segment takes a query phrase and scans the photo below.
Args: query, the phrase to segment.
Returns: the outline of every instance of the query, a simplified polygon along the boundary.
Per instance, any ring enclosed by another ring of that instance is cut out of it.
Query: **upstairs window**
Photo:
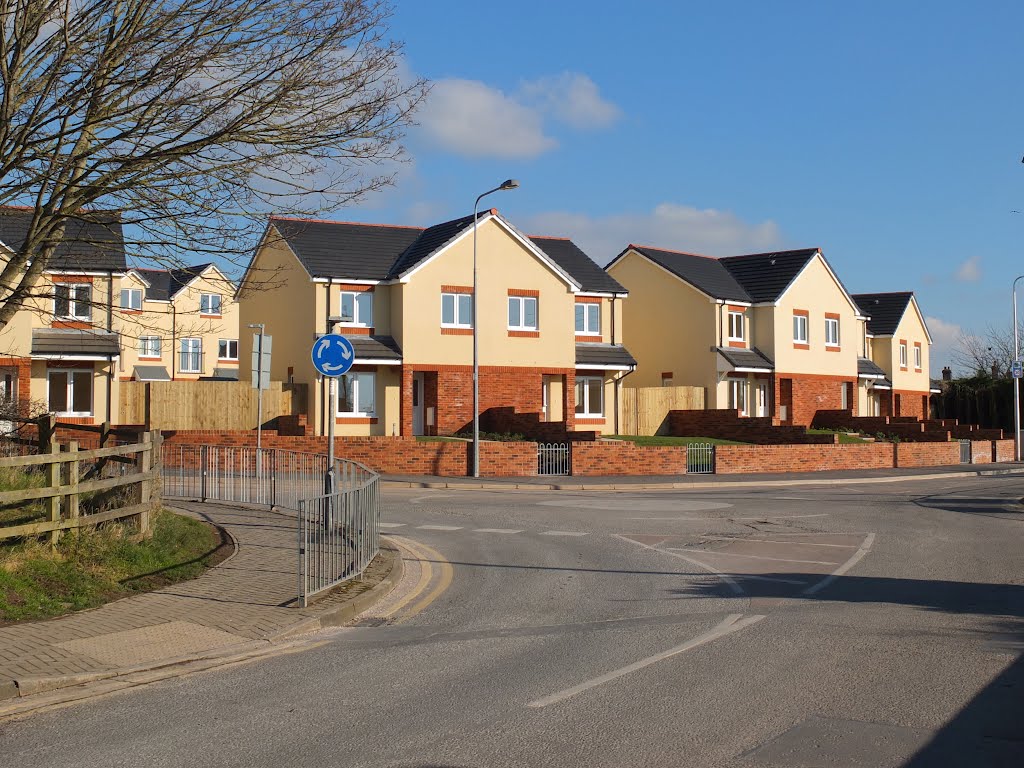
[[[907,368],[907,345],[905,341],[901,341],[899,345],[899,363],[902,368]]]
[[[75,283],[73,284],[54,284],[54,317],[61,319],[87,321],[91,320],[91,300],[92,288],[90,284]]]
[[[538,301],[536,297],[508,296],[508,330],[517,330],[536,331],[538,327]]]
[[[442,327],[459,328],[472,328],[472,304],[473,298],[471,294],[465,293],[442,293],[442,314],[441,323]]]
[[[728,341],[744,341],[744,316],[743,312],[733,311],[728,312]]]
[[[218,294],[213,294],[203,293],[200,297],[200,315],[221,316],[221,303],[222,297]]]
[[[914,356],[915,368],[920,371],[922,367],[922,347],[919,343],[915,343],[914,348]]]
[[[238,360],[238,339],[219,339],[218,352],[218,360]]]
[[[184,373],[202,373],[203,368],[202,347],[202,340],[199,338],[181,338],[180,355],[180,363],[179,370]]]
[[[808,344],[808,316],[805,314],[795,314],[793,317],[793,342],[797,344]]]
[[[341,291],[341,324],[350,326],[373,327],[373,293],[369,291]]]
[[[825,346],[840,347],[839,318],[827,317],[825,321]]]
[[[161,337],[157,336],[141,336],[139,339],[139,356],[146,358],[157,358],[161,357]]]
[[[142,307],[142,289],[121,289],[121,296],[120,305],[122,309],[137,311],[141,311]]]
[[[575,330],[577,335],[584,335],[599,336],[601,332],[600,329],[600,304],[596,303],[580,302],[575,304]]]

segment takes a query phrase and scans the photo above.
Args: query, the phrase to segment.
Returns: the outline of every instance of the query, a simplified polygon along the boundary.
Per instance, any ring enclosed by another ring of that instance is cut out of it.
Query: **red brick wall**
[[[995,453],[997,462],[1010,462],[1015,460],[1015,444],[1013,438],[1005,439],[995,440]]]
[[[637,446],[633,443],[622,441],[604,441],[588,443],[574,443],[572,449],[572,472],[574,476],[645,475],[667,475],[686,474],[687,456],[685,447],[673,447]]]
[[[686,410],[673,410],[668,413],[670,435],[682,437],[709,437],[761,444],[791,444],[800,443],[827,444],[839,442],[837,436],[824,434],[808,435],[805,427],[776,426],[770,417],[740,417],[737,410],[732,409]]]
[[[724,445],[716,447],[716,474],[784,472],[813,472],[831,470],[893,468],[893,443],[872,443],[859,445],[816,445],[740,446]]]
[[[934,443],[920,442],[903,442],[896,445],[896,467],[911,467],[942,466],[959,464],[959,442]]]
[[[930,418],[929,409],[925,407],[925,402],[922,397],[927,399],[930,396],[928,392],[904,390],[896,390],[891,394],[896,395],[900,395],[900,416],[907,416],[914,417],[925,420]]]
[[[788,423],[803,426],[810,426],[818,410],[840,410],[842,406],[842,385],[851,384],[855,393],[857,377],[851,377],[785,373],[777,372],[775,376],[775,403],[783,403],[783,394],[780,390],[782,378],[792,380],[792,406]],[[854,397],[849,404],[851,408],[856,409],[856,400]],[[778,409],[775,416],[779,416]]]
[[[982,464],[991,463],[994,459],[994,453],[995,445],[993,440],[971,440],[971,464]]]
[[[17,369],[17,394],[18,402],[24,407],[26,416],[31,400],[31,360],[27,358],[7,356],[0,356],[0,366],[15,368]]]

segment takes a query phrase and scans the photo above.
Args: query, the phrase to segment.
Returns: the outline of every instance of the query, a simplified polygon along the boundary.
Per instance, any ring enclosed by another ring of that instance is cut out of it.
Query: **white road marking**
[[[574,686],[530,702],[526,706],[532,708],[543,708],[570,698],[588,690],[659,662],[741,630],[765,618],[763,615],[753,615],[743,618],[743,614],[730,614],[726,619],[709,631],[682,644]]]
[[[451,498],[456,494],[426,494],[411,499],[409,503],[416,504],[420,503],[425,500],[443,498]]]
[[[507,534],[517,534],[522,532],[522,529],[508,529],[486,528],[482,528],[478,529],[474,529],[474,532],[484,533]]]
[[[422,530],[447,531],[452,531],[461,530],[463,526],[435,525],[421,525],[416,528]]]
[[[830,584],[837,578],[847,572],[861,560],[869,551],[875,539],[875,533],[869,533],[865,538],[860,548],[844,563],[831,574],[815,584],[803,590],[802,594],[809,595],[814,594],[823,589]]]
[[[553,536],[561,536],[580,537],[588,535],[588,533],[582,532],[562,531],[553,530],[549,531],[543,531],[538,535]]]
[[[742,517],[730,516],[724,519],[739,520],[756,520],[779,519],[790,519],[813,518],[827,516],[831,513],[818,513],[816,514],[792,515],[772,515],[768,514],[757,516]]]
[[[677,516],[673,517],[637,517],[627,518],[630,520],[653,520],[657,521],[674,520],[684,520],[703,521],[720,520],[724,518],[708,517]]]
[[[397,528],[404,527],[408,524],[403,523],[385,522],[380,522],[378,527],[392,529]]]
[[[792,532],[770,532],[770,535],[775,537],[784,536],[844,536],[865,535],[865,532],[804,532],[798,533]]]
[[[620,534],[614,534],[616,537],[655,552],[685,560],[685,561],[714,575],[726,583],[735,595],[741,595],[744,591],[737,582],[729,575],[707,564],[677,552],[659,548],[627,537]]]
[[[792,546],[810,546],[823,547],[846,548],[856,549],[860,545],[849,545],[825,543],[805,542],[791,542],[779,541],[772,539],[762,539],[709,535],[702,538],[714,540],[745,541],[764,543],[775,543]]]
[[[736,558],[751,559],[778,562],[784,562],[808,564],[839,565],[832,561],[821,561],[770,557],[744,554],[732,553],[724,551],[682,548],[666,548],[672,551],[696,553],[708,555],[723,556]],[[742,573],[741,577],[746,577]]]

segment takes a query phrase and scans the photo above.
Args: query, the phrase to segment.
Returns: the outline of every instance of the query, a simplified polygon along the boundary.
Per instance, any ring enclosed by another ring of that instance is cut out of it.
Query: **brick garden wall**
[[[879,468],[892,468],[894,464],[893,443],[870,443],[858,445],[788,445],[770,446],[748,445],[724,445],[716,447],[716,474],[800,472]]]
[[[896,467],[919,467],[953,465],[958,464],[960,455],[959,442],[933,443],[917,443],[903,442],[896,445]]]
[[[818,410],[838,410],[842,408],[842,384],[852,384],[855,393],[857,380],[853,377],[800,374],[790,374],[777,372],[775,376],[775,402],[780,404],[784,402],[780,385],[782,379],[792,380],[792,400],[789,420],[793,425],[810,426]],[[855,399],[850,403],[855,407]]]
[[[766,445],[785,444],[834,444],[839,440],[836,435],[821,434],[807,435],[805,427],[777,426],[770,417],[741,417],[736,409],[692,409],[668,411],[669,435],[683,437],[707,437]]]
[[[572,475],[583,476],[635,475],[680,475],[686,473],[687,463],[687,452],[685,447],[638,446],[628,441],[600,441],[598,442],[574,443],[572,450]]]

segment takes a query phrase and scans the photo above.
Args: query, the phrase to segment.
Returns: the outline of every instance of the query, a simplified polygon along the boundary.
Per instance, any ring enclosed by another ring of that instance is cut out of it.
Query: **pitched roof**
[[[149,284],[146,288],[145,295],[146,300],[156,300],[165,301],[169,300],[179,293],[187,284],[197,277],[212,264],[206,263],[183,268],[170,270],[160,269],[136,268],[134,271],[139,273]]]
[[[699,290],[715,299],[729,299],[746,302],[752,301],[751,296],[730,272],[725,267],[720,259],[710,257],[630,244],[629,248],[638,252],[695,287]]]
[[[167,370],[166,366],[154,365],[135,365],[133,371],[133,378],[137,381],[171,381],[171,377]]]
[[[719,260],[723,266],[746,291],[753,302],[776,302],[810,260],[819,252],[817,248],[795,250],[725,257]]]
[[[913,296],[913,292],[896,292],[892,293],[877,293],[857,294],[852,297],[860,308],[863,314],[869,316],[867,323],[868,332],[877,336],[889,336],[894,334]]]
[[[74,359],[72,358],[120,356],[120,338],[118,334],[96,329],[62,329],[34,328],[32,334],[31,355]]]
[[[552,259],[567,273],[579,282],[584,292],[610,293],[626,294],[627,290],[602,268],[598,265],[570,239],[541,236],[530,236],[530,240]]]
[[[343,222],[317,221],[271,217],[270,221],[290,247],[309,274],[314,277],[324,277],[377,280],[386,280],[398,256],[416,240],[424,230],[420,228]]]
[[[428,258],[436,252],[447,245],[472,226],[474,216],[471,215],[434,225],[424,230],[395,260],[387,276],[392,279],[400,277]]]
[[[60,271],[87,271],[122,272],[127,269],[121,223],[118,214],[100,211],[83,214],[81,218],[73,218],[66,221],[64,239],[57,247],[46,269]],[[0,207],[0,241],[16,251],[22,248],[35,211],[27,208]]]
[[[618,345],[580,342],[576,344],[576,367],[592,366],[596,367],[611,366],[636,366],[637,362],[624,346]]]
[[[372,360],[402,360],[402,352],[396,341],[390,336],[352,336],[348,337],[352,344],[357,360],[367,359]]]
[[[884,370],[871,360],[863,357],[858,357],[858,373],[859,377],[868,378],[879,378],[884,379],[886,375]]]
[[[747,368],[767,370],[774,370],[774,363],[756,347],[751,349],[723,347],[717,347],[717,352],[734,368]]]

